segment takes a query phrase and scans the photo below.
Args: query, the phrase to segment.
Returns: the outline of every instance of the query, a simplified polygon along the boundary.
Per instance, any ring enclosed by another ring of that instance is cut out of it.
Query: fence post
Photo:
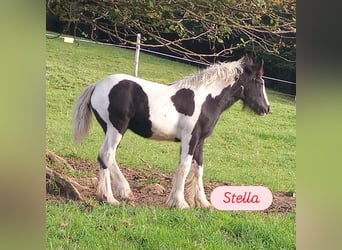
[[[140,50],[140,44],[141,34],[139,33],[137,34],[136,49],[135,57],[134,68],[134,76],[137,77],[138,75],[139,58]]]

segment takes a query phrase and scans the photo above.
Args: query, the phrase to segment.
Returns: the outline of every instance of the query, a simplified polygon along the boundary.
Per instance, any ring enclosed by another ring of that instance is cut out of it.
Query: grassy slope
[[[273,113],[263,118],[240,111],[242,105],[236,104],[222,116],[213,134],[206,142],[204,150],[205,172],[205,181],[212,180],[251,185],[264,185],[275,191],[295,191],[295,150],[296,134],[295,125],[296,121],[295,106],[292,100],[270,93],[269,97]],[[134,56],[134,52],[113,47],[83,43],[77,45],[64,43],[59,39],[47,40],[46,70],[47,80],[46,103],[46,132],[47,148],[63,156],[85,158],[95,162],[98,150],[103,140],[103,133],[96,122],[87,138],[78,148],[72,143],[71,119],[72,106],[77,96],[83,87],[112,73],[132,73]],[[233,250],[240,245],[246,248],[266,246],[259,233],[264,234],[275,242],[274,248],[280,244],[287,248],[293,248],[295,236],[293,215],[284,216],[282,215],[268,216],[256,213],[238,213],[239,221],[227,213],[215,212],[209,214],[217,219],[216,223],[211,222],[210,216],[202,221],[193,221],[189,228],[192,234],[219,234],[212,241],[199,243],[199,248],[208,248],[216,244],[231,244]],[[74,205],[48,205],[47,222],[48,233],[47,242],[55,247],[66,242],[66,236],[57,237],[54,233],[61,229],[59,224],[70,211],[75,220],[79,221],[80,229],[75,224],[72,230],[79,230],[88,223],[100,226],[96,218],[107,211],[112,214],[131,212],[142,216],[120,217],[118,227],[127,220],[135,220],[136,232],[129,232],[122,229],[122,234],[114,234],[120,244],[133,235],[142,234],[155,226],[163,229],[158,239],[153,240],[151,235],[147,236],[149,244],[155,240],[154,249],[161,245],[159,241],[166,237],[177,238],[173,246],[183,247],[185,243],[177,243],[185,234],[181,231],[169,230],[170,225],[160,222],[156,225],[151,222],[138,221],[146,216],[150,217],[156,214],[157,218],[171,220],[175,217],[192,217],[192,211],[182,213],[149,208],[106,208],[96,207],[96,213],[90,215],[92,222],[86,221],[89,215],[82,213]],[[178,160],[179,144],[175,143],[148,141],[128,132],[125,136],[118,151],[118,161],[134,168],[152,168],[158,171],[174,172]],[[197,71],[197,68],[147,55],[141,54],[139,70],[140,77],[164,83],[168,83],[184,77]],[[238,240],[232,241],[220,228],[220,221],[225,224],[228,219],[233,225],[227,225],[229,233],[235,227],[252,232],[238,233]],[[112,235],[108,228],[115,221],[101,216],[101,223],[109,223],[102,231],[107,236]],[[206,218],[207,211],[195,211]]]

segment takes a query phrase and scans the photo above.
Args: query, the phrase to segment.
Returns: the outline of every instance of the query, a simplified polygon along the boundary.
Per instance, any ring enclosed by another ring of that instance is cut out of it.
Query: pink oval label
[[[210,199],[212,204],[216,209],[221,210],[264,210],[268,208],[272,203],[273,197],[271,192],[268,188],[261,186],[219,186],[212,191]]]

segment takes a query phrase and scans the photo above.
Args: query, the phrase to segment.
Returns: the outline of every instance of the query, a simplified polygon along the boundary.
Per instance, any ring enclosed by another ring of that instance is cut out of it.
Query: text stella
[[[259,196],[257,195],[252,195],[252,193],[250,192],[244,192],[244,194],[237,194],[229,192],[225,192],[224,195],[225,198],[223,200],[224,203],[260,203]]]

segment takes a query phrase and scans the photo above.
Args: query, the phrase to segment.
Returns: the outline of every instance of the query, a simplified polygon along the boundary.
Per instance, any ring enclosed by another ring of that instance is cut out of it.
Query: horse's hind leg
[[[115,151],[113,160],[113,164],[109,166],[110,170],[110,174],[112,181],[112,188],[114,195],[123,199],[130,200],[134,198],[128,182],[120,170],[120,169],[116,161],[115,156],[116,150],[121,140],[123,135],[121,135],[113,126],[114,136],[114,144],[113,146]]]
[[[114,196],[119,197],[126,199],[132,198],[132,194],[131,190],[127,181],[121,172],[117,164],[115,159],[116,151],[118,145],[121,140],[122,136],[114,127],[108,126],[105,140],[101,148],[99,153],[98,160],[100,164],[99,177],[99,182],[97,192],[97,196],[100,201],[104,201],[112,204],[116,204],[120,203],[114,198]]]
[[[97,189],[97,197],[100,202],[107,202],[115,205],[120,203],[116,200],[113,195],[111,184],[110,171],[109,167],[113,164],[113,160],[115,159],[115,150],[113,146],[114,142],[113,140],[114,138],[110,136],[111,134],[109,130],[107,130],[105,139],[101,147],[98,157],[98,161],[100,166],[99,171],[99,179]]]

